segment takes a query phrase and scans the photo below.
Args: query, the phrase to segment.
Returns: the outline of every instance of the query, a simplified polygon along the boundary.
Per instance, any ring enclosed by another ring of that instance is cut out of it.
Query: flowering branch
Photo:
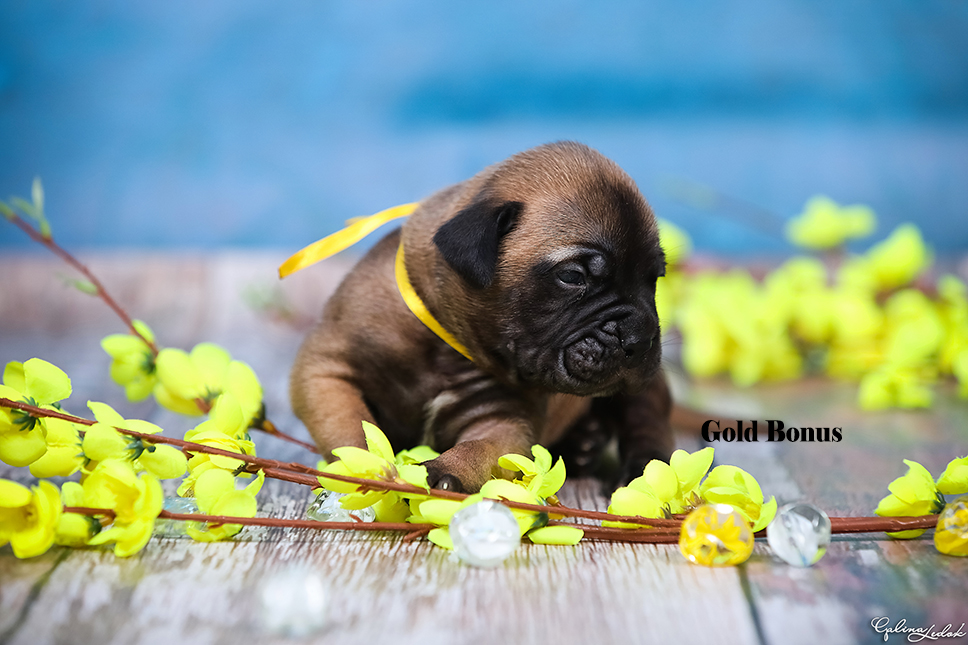
[[[115,428],[120,432],[147,442],[169,444],[189,452],[198,452],[228,457],[246,462],[248,472],[262,470],[266,476],[318,488],[317,478],[321,477],[358,485],[361,490],[384,490],[460,501],[469,496],[458,492],[423,488],[395,481],[374,480],[325,472],[297,463],[261,458],[155,434],[142,433],[122,428]],[[557,506],[544,506],[503,499],[497,500],[511,508],[568,517],[638,524],[655,528],[622,529],[581,525],[589,539],[631,542],[653,542],[676,541],[682,518],[650,518],[639,516],[629,516]],[[937,522],[937,515],[909,517],[831,517],[832,533],[889,532],[933,528]],[[95,422],[79,417],[0,397],[0,406],[22,410],[35,417],[52,417],[91,427]],[[228,518],[224,523],[241,524],[252,523],[253,518]],[[188,519],[200,521],[198,515],[187,515],[186,518],[174,517],[170,519]],[[421,531],[421,525],[406,524],[411,531]],[[575,525],[551,520],[550,525]],[[340,528],[339,523],[327,523],[327,528]],[[766,531],[760,531],[757,536],[764,536]]]

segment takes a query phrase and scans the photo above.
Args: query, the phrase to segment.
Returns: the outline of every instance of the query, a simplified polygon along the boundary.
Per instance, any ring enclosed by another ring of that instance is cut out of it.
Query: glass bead
[[[312,571],[293,567],[270,576],[263,583],[260,588],[262,624],[267,632],[292,637],[305,637],[321,629],[328,621],[328,593],[319,575]]]
[[[502,563],[520,544],[520,531],[518,522],[509,508],[496,501],[485,499],[455,513],[449,525],[449,533],[456,553],[463,562],[480,567],[494,567]]]
[[[800,567],[807,567],[822,559],[831,540],[831,523],[826,513],[812,504],[806,503],[795,503],[786,505],[780,508],[767,530],[767,539],[770,547],[777,556],[789,564]]]
[[[961,556],[968,556],[968,496],[963,496],[946,505],[940,515],[934,536],[935,545],[939,551],[948,555]]]
[[[344,494],[322,489],[315,499],[308,507],[306,511],[306,517],[312,520],[323,522],[351,522],[355,521],[351,515],[355,516],[360,520],[367,522],[375,521],[375,512],[372,507],[356,510],[344,509],[340,502]]]
[[[153,532],[154,536],[172,538],[187,537],[186,527],[190,524],[200,528],[203,524],[199,522],[188,522],[180,520],[156,519]],[[166,497],[163,502],[163,510],[173,513],[183,514],[200,513],[195,498],[191,497]]]
[[[731,506],[727,504],[703,505],[692,511],[683,521],[680,534],[679,546],[682,553],[690,562],[707,566],[728,566],[740,564],[748,559],[753,549],[754,539],[752,531],[747,521]]]

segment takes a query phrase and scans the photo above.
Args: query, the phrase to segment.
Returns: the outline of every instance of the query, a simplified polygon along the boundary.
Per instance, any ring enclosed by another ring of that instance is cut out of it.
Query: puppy
[[[632,180],[616,164],[586,146],[565,141],[522,152],[422,201],[404,225],[378,242],[343,281],[299,351],[291,375],[291,404],[328,460],[334,448],[347,445],[365,447],[361,419],[381,427],[396,450],[425,442],[443,454],[427,463],[430,486],[473,493],[491,478],[508,475],[498,465],[499,456],[511,452],[529,454],[531,444],[540,443],[586,463],[611,436],[617,436],[626,479],[636,476],[651,458],[669,459],[674,443],[669,423],[671,400],[661,366],[660,330],[655,305],[656,279],[664,274],[665,262],[653,213]],[[404,273],[417,297],[467,358],[419,319],[405,303],[395,277],[395,260],[402,244]]]

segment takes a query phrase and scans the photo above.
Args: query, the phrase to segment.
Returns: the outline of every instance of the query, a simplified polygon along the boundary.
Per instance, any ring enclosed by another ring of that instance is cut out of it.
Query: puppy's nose
[[[642,361],[646,353],[653,346],[653,338],[635,333],[623,334],[621,338],[621,344],[625,354],[626,364],[634,365]]]

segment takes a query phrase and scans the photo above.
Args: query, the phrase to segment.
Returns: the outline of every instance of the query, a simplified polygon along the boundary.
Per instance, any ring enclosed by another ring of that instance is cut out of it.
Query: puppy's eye
[[[574,270],[562,270],[557,273],[558,280],[567,285],[580,286],[585,284],[585,277],[580,271]]]

